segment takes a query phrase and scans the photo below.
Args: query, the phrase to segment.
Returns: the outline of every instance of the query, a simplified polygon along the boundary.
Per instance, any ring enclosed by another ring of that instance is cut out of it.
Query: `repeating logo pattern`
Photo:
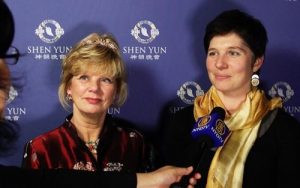
[[[18,93],[16,89],[12,86],[11,85],[9,93],[9,97],[7,101],[7,104],[11,103],[18,95]]]
[[[125,55],[129,55],[129,58],[134,61],[138,60],[142,61],[153,62],[158,61],[161,57],[162,55],[167,53],[167,47],[163,46],[149,46],[149,42],[150,43],[159,36],[160,32],[157,28],[154,23],[148,20],[140,20],[131,30],[131,34],[137,42],[138,42],[142,45],[130,46],[124,46],[122,49],[122,53]]]
[[[288,83],[283,81],[279,81],[274,84],[268,92],[268,94],[272,97],[280,97],[284,103],[285,103],[291,99],[295,94],[294,90],[292,88]],[[300,112],[300,106],[296,105],[289,105],[285,104],[283,107],[285,111],[289,113],[289,114],[293,116],[298,113]]]
[[[44,20],[38,27],[35,31],[36,35],[43,41],[47,43],[53,43],[57,41],[64,33],[64,30],[57,21],[53,20]]]
[[[7,104],[5,116],[5,119],[13,121],[19,121],[21,116],[26,115],[26,108],[22,107],[10,107],[9,104],[13,102],[18,96],[19,94],[17,90],[12,86],[10,87],[9,96],[7,102],[6,102]]]
[[[282,98],[283,102],[285,102],[289,100],[294,94],[294,92],[289,84],[286,82],[280,81],[282,82],[279,82],[275,83],[269,91],[268,94],[272,97],[278,97]]]
[[[159,35],[159,31],[154,24],[150,21],[146,20],[141,20],[143,21],[138,22],[131,31],[131,35],[139,42],[145,44],[147,44],[151,42]]]
[[[69,52],[70,51],[72,47],[71,46],[53,45],[56,42],[64,35],[64,30],[58,22],[54,20],[50,19],[47,19],[40,23],[37,29],[35,29],[35,34],[47,45],[31,45],[27,46],[27,54],[32,54],[34,55],[34,59],[39,60],[51,60],[55,61],[56,60],[60,61],[65,58],[65,54]]]
[[[180,99],[185,103],[188,104],[193,104],[195,98],[198,96],[204,95],[204,91],[201,89],[200,85],[195,82],[191,81],[188,81],[184,83],[177,92],[177,96],[181,98]]]

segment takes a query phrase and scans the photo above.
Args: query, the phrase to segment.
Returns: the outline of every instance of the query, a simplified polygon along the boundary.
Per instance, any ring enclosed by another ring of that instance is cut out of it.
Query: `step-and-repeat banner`
[[[20,124],[20,137],[13,149],[14,153],[8,156],[1,156],[0,162],[9,165],[21,165],[24,144],[34,137],[60,125],[68,113],[59,104],[57,93],[62,59],[75,43],[92,32],[107,33],[113,34],[119,42],[124,60],[128,71],[129,97],[125,105],[120,108],[110,108],[109,113],[126,119],[136,124],[139,129],[158,143],[163,129],[165,117],[192,103],[195,97],[204,93],[210,86],[205,67],[205,54],[203,48],[203,39],[205,25],[213,18],[223,10],[237,8],[248,12],[261,20],[268,31],[269,41],[265,61],[261,74],[261,80],[266,93],[271,96],[281,96],[284,100],[284,109],[300,120],[300,86],[298,81],[300,68],[300,0],[253,0],[249,1],[233,0],[190,0],[186,1],[176,0],[61,0],[57,1],[45,0],[6,0],[14,15],[16,27],[15,37],[13,43],[24,55],[20,59],[17,65],[10,66],[13,76],[14,85],[11,91],[6,112],[6,118],[16,121]]]

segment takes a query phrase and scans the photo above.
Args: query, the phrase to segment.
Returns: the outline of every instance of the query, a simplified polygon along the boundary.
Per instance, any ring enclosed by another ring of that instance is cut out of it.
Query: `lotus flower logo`
[[[146,44],[150,43],[151,42],[159,35],[159,31],[156,27],[152,22],[147,20],[143,20],[143,21],[138,22],[131,31],[131,35],[134,36],[135,39],[141,43]]]
[[[35,34],[43,41],[47,43],[53,43],[57,41],[64,33],[64,31],[61,27],[59,23],[54,20],[44,20],[38,27],[35,31]]]

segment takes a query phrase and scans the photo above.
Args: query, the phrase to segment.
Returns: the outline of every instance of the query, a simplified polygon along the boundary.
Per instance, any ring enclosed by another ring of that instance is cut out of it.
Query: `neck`
[[[74,111],[73,118],[72,116],[71,121],[74,125],[77,131],[78,136],[85,142],[88,142],[95,141],[98,139],[104,125],[105,115],[98,115],[97,117],[93,115],[91,116],[83,115],[79,113],[75,113]]]
[[[233,95],[227,95],[221,92],[216,91],[218,92],[218,95],[225,107],[227,111],[230,115],[236,112],[244,101],[245,101],[247,94],[247,93],[240,95],[231,96]]]

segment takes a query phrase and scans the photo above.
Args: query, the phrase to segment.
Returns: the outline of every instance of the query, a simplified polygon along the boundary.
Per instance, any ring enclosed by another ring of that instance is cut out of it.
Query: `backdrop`
[[[281,96],[284,100],[284,109],[300,120],[300,86],[298,81],[300,64],[300,0],[254,0],[250,1],[230,0],[190,0],[186,1],[176,0],[64,0],[57,1],[45,0],[6,0],[14,15],[16,27],[15,37],[13,44],[25,55],[20,58],[18,65],[10,66],[14,79],[14,85],[10,93],[10,97],[6,111],[6,118],[16,121],[20,124],[20,137],[17,143],[13,148],[14,152],[8,156],[1,156],[0,162],[9,165],[21,165],[22,155],[25,143],[40,134],[50,130],[60,125],[68,113],[59,105],[57,93],[62,59],[75,43],[92,32],[109,33],[113,34],[119,42],[128,72],[129,98],[123,107],[110,109],[109,113],[126,119],[132,122],[159,146],[164,117],[192,103],[195,97],[204,93],[210,86],[204,65],[205,57],[202,40],[205,26],[211,19],[224,10],[236,8],[246,11],[261,20],[268,31],[269,39],[265,63],[262,69],[261,80],[266,93],[271,96]]]

